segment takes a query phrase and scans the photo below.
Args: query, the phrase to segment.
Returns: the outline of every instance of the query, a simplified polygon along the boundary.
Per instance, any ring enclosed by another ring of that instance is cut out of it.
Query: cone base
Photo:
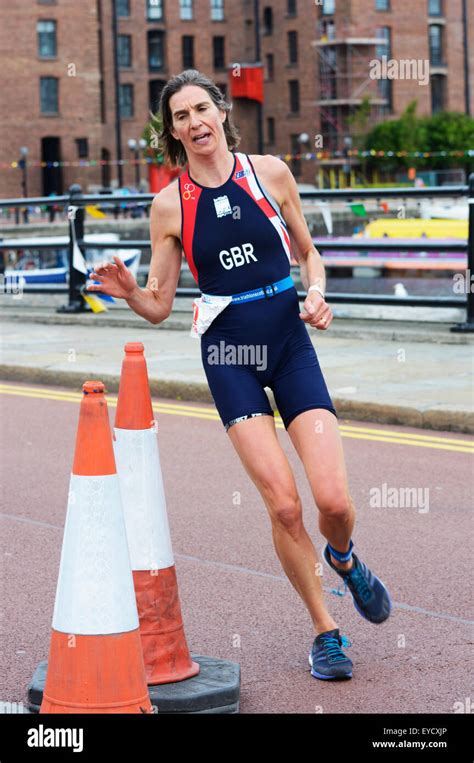
[[[167,672],[163,670],[161,663],[153,670],[151,665],[146,671],[146,680],[148,686],[154,686],[169,683],[179,682],[193,677],[199,674],[200,670],[199,664],[191,660],[184,659],[181,664]],[[152,647],[154,653],[159,655],[160,645]],[[144,643],[142,638],[142,644]]]
[[[67,634],[52,630],[47,673],[40,713],[61,714],[83,713],[90,714],[152,713],[153,709],[148,694],[145,676],[139,629],[124,633],[95,636]]]

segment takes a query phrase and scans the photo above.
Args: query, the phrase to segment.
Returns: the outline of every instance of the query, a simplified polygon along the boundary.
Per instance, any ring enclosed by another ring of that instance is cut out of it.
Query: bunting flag
[[[273,155],[287,162],[295,160],[315,160],[352,157],[359,158],[394,158],[417,158],[421,159],[428,158],[451,157],[474,157],[474,149],[439,151],[402,151],[369,149],[365,150],[359,149],[333,151],[325,150],[314,152],[275,154]],[[73,161],[56,161],[50,162],[29,160],[26,166],[33,168],[37,167],[46,168],[73,167],[79,168],[86,167],[97,167],[123,165],[132,165],[163,164],[163,158],[159,155],[137,159],[103,160],[86,159]],[[0,162],[0,169],[17,169],[21,166],[18,160],[9,162]]]
[[[362,217],[367,217],[366,212],[365,205],[360,203],[356,203],[352,204],[349,204],[350,207],[353,213],[357,216]]]
[[[333,227],[332,214],[330,206],[327,202],[323,202],[318,205],[322,215],[328,234],[332,235],[333,231]]]
[[[100,210],[95,206],[90,205],[86,205],[85,208],[86,212],[92,217],[96,219],[101,219],[106,218],[106,214]]]
[[[87,304],[89,305],[94,313],[98,313],[102,312],[107,311],[107,308],[103,302],[99,297],[97,293],[96,294],[90,293],[86,293],[82,292],[82,296]]]

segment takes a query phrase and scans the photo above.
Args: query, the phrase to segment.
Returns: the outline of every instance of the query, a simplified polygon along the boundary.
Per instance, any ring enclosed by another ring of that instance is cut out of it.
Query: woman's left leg
[[[330,410],[318,408],[300,413],[290,423],[287,431],[302,462],[309,482],[314,499],[319,510],[319,529],[331,546],[342,554],[348,550],[355,521],[355,508],[349,490],[342,441],[336,417]],[[340,562],[330,555],[333,563],[341,569],[350,569],[351,562]]]
[[[355,510],[349,491],[343,450],[336,417],[330,410],[315,408],[300,413],[288,423],[287,430],[304,466],[319,513],[319,525],[321,532],[328,541],[324,556],[329,565],[342,577],[350,590],[357,610],[366,619],[374,623],[381,623],[389,617],[392,605],[389,593],[382,581],[352,551],[351,536],[355,520]]]

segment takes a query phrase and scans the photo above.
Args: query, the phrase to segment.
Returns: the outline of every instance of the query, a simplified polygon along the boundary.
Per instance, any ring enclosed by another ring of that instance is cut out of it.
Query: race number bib
[[[199,298],[195,299],[193,303],[193,321],[190,336],[194,338],[199,338],[206,331],[213,321],[227,306],[232,300],[232,296],[219,296],[202,294]]]

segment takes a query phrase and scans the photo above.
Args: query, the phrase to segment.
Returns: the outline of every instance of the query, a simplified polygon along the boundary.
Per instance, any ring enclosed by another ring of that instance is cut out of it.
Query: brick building
[[[418,98],[420,114],[444,109],[466,112],[462,0],[260,0],[261,59],[265,70],[263,118],[264,151],[281,155],[315,151],[315,136],[321,136],[323,147],[338,151],[348,145],[348,120],[366,96],[371,99],[372,120],[398,116],[413,98]],[[0,10],[0,89],[2,101],[0,127],[0,196],[22,195],[22,168],[8,166],[20,157],[21,147],[28,148],[28,195],[65,191],[72,182],[80,182],[85,189],[94,190],[117,182],[116,154],[112,0],[17,0]],[[221,88],[231,94],[231,65],[256,61],[254,0],[116,0],[122,141],[122,156],[126,161],[135,157],[127,142],[138,139],[168,77],[186,68],[197,68],[213,78]],[[370,61],[385,56],[390,59],[429,60],[429,84],[422,85],[412,79],[374,80],[369,77]],[[257,101],[234,97],[234,118],[242,136],[241,149],[250,153],[258,151]],[[339,168],[345,160],[336,158],[323,163],[305,159],[290,161],[299,182],[323,182],[320,168]],[[474,11],[469,7],[467,25],[471,110],[474,106]],[[135,183],[135,166],[127,163],[123,168],[124,184]],[[104,161],[104,166],[55,166],[54,162],[89,162]],[[141,167],[141,177],[146,176],[146,167]]]

